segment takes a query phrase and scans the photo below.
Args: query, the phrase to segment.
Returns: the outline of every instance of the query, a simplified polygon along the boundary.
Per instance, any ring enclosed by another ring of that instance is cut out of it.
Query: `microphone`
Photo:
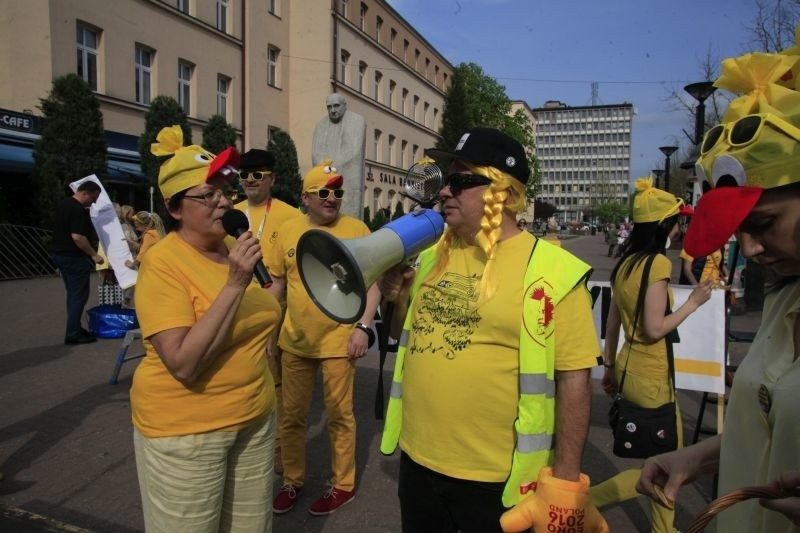
[[[222,215],[221,220],[226,233],[236,238],[240,236],[249,229],[249,221],[244,213],[235,209],[230,209]],[[260,259],[256,264],[254,270],[254,274],[261,286],[265,288],[270,287],[273,282],[263,262]]]

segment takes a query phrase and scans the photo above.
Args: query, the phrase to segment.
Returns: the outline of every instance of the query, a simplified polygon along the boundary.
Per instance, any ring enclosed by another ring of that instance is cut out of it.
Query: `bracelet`
[[[610,369],[614,368],[615,367],[615,363],[608,364],[604,362],[603,365],[605,368]]]
[[[368,338],[368,347],[372,347],[375,341],[375,334],[371,327],[363,323],[360,322],[355,325],[355,328],[360,330],[367,334]]]

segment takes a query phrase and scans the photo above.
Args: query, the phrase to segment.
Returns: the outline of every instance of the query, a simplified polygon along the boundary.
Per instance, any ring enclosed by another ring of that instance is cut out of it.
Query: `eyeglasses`
[[[316,190],[308,191],[306,192],[318,195],[320,199],[326,200],[332,192],[335,199],[342,199],[344,195],[345,190],[340,188],[336,189],[321,188]]]
[[[707,132],[701,146],[701,155],[705,155],[722,140],[726,140],[732,146],[736,148],[743,148],[758,139],[764,129],[764,125],[768,124],[800,143],[800,129],[783,119],[773,114],[764,113],[762,114],[752,114],[741,118],[732,123],[716,125]]]
[[[268,177],[272,175],[272,171],[254,171],[250,172],[244,171],[240,171],[239,176],[240,180],[244,181],[248,180],[261,181]]]
[[[443,181],[443,187],[449,187],[451,195],[454,197],[459,196],[463,190],[469,189],[480,186],[487,186],[492,183],[491,179],[482,175],[463,173],[454,173],[445,177]]]
[[[199,201],[203,203],[208,207],[215,207],[219,202],[223,196],[229,201],[232,202],[236,201],[238,197],[237,191],[230,189],[213,189],[199,195],[190,195],[186,194],[182,197]]]

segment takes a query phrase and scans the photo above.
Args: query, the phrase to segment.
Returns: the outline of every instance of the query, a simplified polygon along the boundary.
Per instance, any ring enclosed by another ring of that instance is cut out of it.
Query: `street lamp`
[[[670,168],[670,161],[671,155],[679,148],[676,146],[663,146],[658,148],[665,156],[665,166],[664,173],[665,183],[664,190],[669,192]]]
[[[664,169],[654,169],[650,172],[655,176],[656,180],[656,185],[655,183],[656,188],[660,188],[660,180],[664,173]]]
[[[684,88],[685,91],[698,101],[695,113],[695,127],[694,138],[690,138],[694,145],[699,145],[703,138],[705,123],[705,100],[715,92],[716,88],[711,81],[703,81],[686,85]]]

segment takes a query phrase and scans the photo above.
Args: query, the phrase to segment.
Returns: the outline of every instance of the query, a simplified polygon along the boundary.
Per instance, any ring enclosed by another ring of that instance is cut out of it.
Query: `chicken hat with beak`
[[[158,142],[151,144],[151,153],[157,156],[166,156],[170,157],[161,163],[158,179],[158,185],[163,197],[168,199],[177,193],[208,182],[217,177],[222,177],[229,180],[235,177],[240,158],[238,150],[234,147],[229,147],[216,156],[198,145],[183,146],[183,132],[179,125],[162,128],[157,137]]]
[[[710,184],[713,188],[700,199],[685,237],[684,246],[687,253],[695,257],[706,256],[721,248],[739,227],[758,201],[764,190],[794,183],[800,180],[800,95],[797,89],[800,82],[800,47],[796,46],[778,54],[754,53],[723,61],[721,77],[715,82],[715,86],[743,95],[731,102],[722,122],[707,131],[700,147],[700,156],[696,164],[696,175]]]

